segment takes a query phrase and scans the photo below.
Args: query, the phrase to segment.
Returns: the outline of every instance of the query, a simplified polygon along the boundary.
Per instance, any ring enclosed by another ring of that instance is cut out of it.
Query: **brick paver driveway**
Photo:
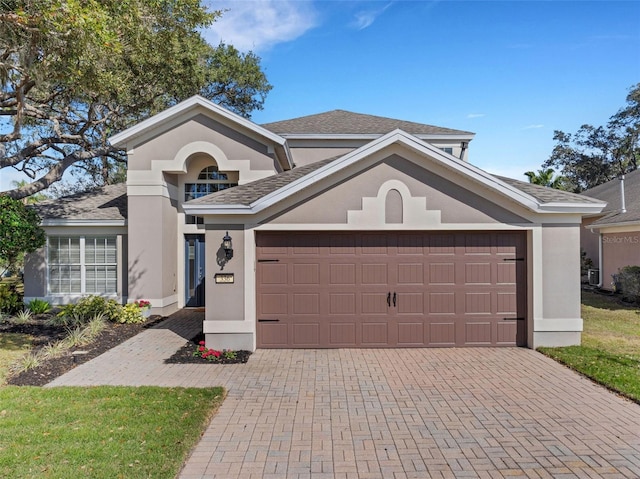
[[[230,392],[180,474],[181,478],[469,478],[519,477],[546,478],[640,478],[640,406],[620,398],[537,353],[526,349],[278,350],[256,352],[246,365],[166,365],[161,360],[185,341],[171,329],[152,329],[60,378],[52,385],[79,384],[154,384],[172,386],[224,385]]]

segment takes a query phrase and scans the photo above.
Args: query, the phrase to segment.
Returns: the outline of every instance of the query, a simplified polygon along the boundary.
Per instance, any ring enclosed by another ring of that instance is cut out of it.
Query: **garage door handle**
[[[513,320],[523,321],[526,319],[523,317],[516,317],[510,318],[504,317],[503,320],[508,320],[512,321]]]
[[[258,259],[257,262],[260,263],[265,263],[278,262],[281,260],[277,259]]]
[[[258,322],[278,322],[281,320],[277,319],[258,319]]]
[[[394,292],[393,297],[393,304],[395,308],[396,306],[396,292]]]
[[[525,261],[525,258],[503,258],[503,261],[507,261],[511,262],[518,261]]]
[[[391,294],[389,291],[387,295],[387,299],[388,307],[392,306],[391,305]]]

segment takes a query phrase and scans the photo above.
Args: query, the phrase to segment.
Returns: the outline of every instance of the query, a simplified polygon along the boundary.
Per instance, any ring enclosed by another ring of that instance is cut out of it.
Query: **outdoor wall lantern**
[[[225,256],[227,260],[227,261],[233,258],[233,253],[232,238],[228,235],[228,230],[223,238],[223,241],[222,245],[225,252]]]

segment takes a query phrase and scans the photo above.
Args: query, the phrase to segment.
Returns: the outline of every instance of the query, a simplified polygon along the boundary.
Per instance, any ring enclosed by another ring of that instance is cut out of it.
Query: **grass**
[[[189,451],[194,445],[223,399],[223,388],[96,387],[88,388],[56,388],[4,387],[0,390],[0,477],[40,478],[128,478],[175,478]]]
[[[4,333],[0,335],[0,386],[5,383],[9,368],[9,366],[27,353],[31,347],[32,338],[28,335],[13,333]]]
[[[582,316],[584,320],[584,330],[582,336],[582,345],[562,348],[540,348],[540,351],[614,391],[640,403],[640,308],[621,305],[614,298],[583,291],[582,304]]]

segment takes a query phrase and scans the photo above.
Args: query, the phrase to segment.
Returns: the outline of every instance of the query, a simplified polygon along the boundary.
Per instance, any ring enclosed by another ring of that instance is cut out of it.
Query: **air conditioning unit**
[[[598,286],[599,282],[600,282],[599,273],[599,269],[589,269],[588,272],[588,279],[589,285],[594,286]]]

